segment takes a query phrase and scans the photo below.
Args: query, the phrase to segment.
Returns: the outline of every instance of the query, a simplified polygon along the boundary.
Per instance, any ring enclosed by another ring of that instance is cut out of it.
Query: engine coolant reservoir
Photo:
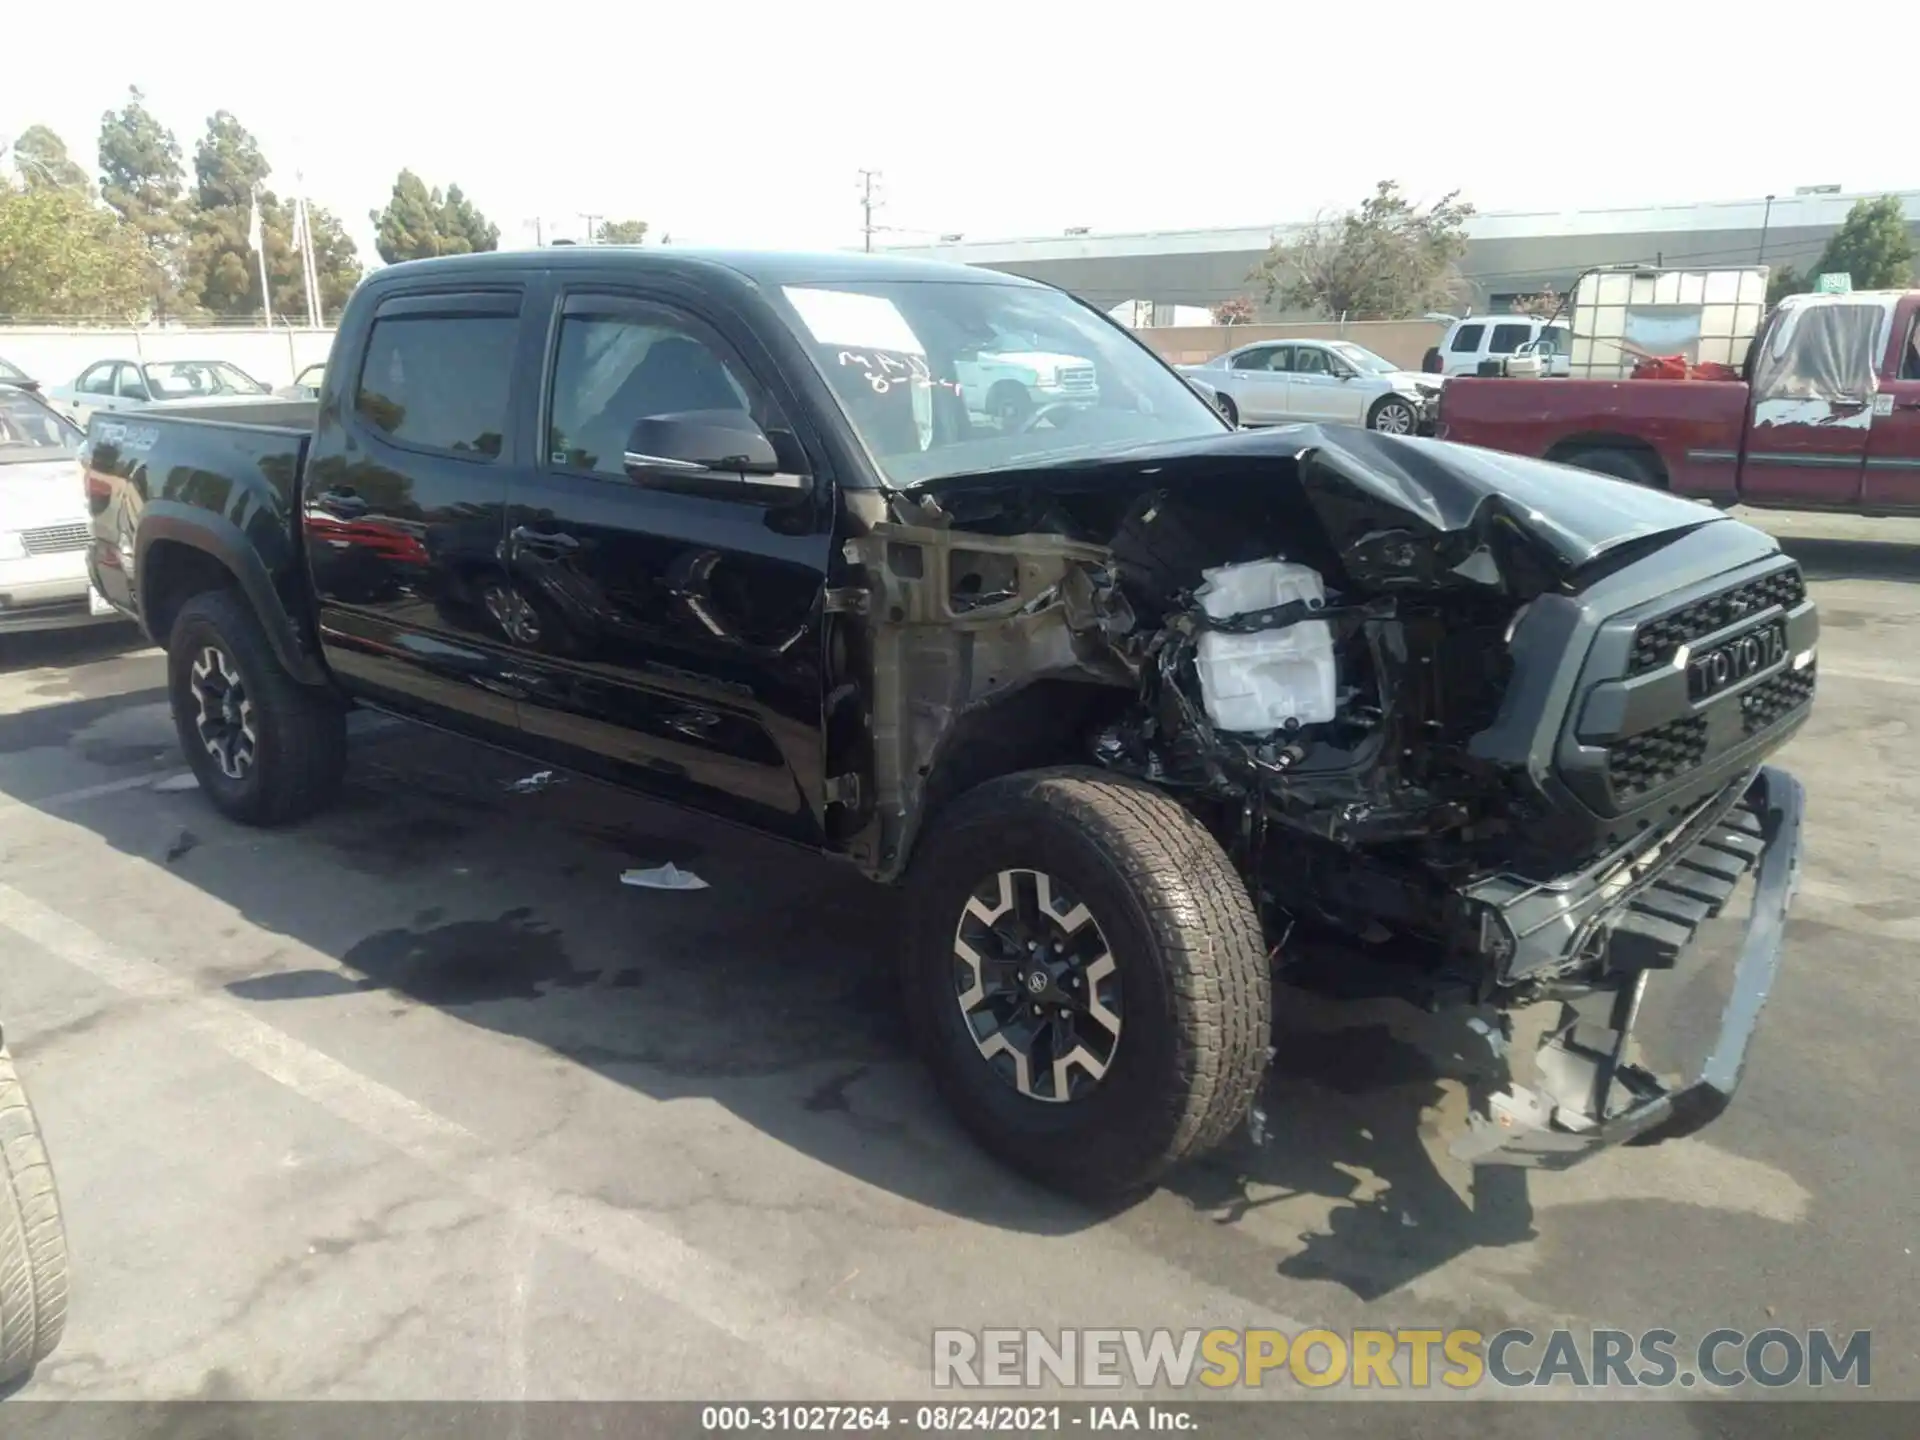
[[[1336,673],[1331,631],[1325,621],[1304,621],[1284,628],[1247,634],[1204,632],[1198,643],[1195,663],[1207,715],[1217,730],[1266,734],[1294,721],[1303,726],[1328,723],[1336,717]],[[1298,601],[1325,601],[1323,578],[1309,567],[1273,559],[1203,570],[1204,583],[1194,595],[1210,618],[1226,619]]]

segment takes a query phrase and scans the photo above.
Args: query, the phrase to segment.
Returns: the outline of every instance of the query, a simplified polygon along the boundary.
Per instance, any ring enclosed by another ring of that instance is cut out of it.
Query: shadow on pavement
[[[1812,581],[1867,580],[1903,582],[1920,581],[1920,545],[1886,541],[1812,537],[1782,536],[1780,540],[1781,547],[1800,562],[1807,578]]]
[[[227,824],[196,794],[146,795],[61,812],[123,853],[166,867],[258,926],[335,958],[338,967],[237,973],[208,960],[199,977],[251,1006],[305,1006],[372,991],[403,995],[486,1029],[524,1039],[655,1099],[708,1097],[771,1137],[870,1185],[981,1222],[1036,1233],[1069,1233],[1109,1217],[1030,1187],[985,1158],[950,1120],[909,1052],[891,971],[900,900],[834,862],[574,778],[527,795],[507,789],[533,767],[510,757],[397,724],[355,739],[348,786],[336,807],[291,831],[249,832]],[[1478,1203],[1467,1203],[1437,1170],[1420,1127],[1450,1079],[1475,1092],[1505,1079],[1481,1036],[1397,1004],[1354,1010],[1282,992],[1274,1069],[1262,1095],[1263,1130],[1177,1177],[1171,1192],[1238,1243],[1250,1294],[1278,1273],[1336,1283],[1363,1300],[1386,1293],[1471,1248],[1527,1239],[1532,1218],[1517,1174],[1482,1178]],[[1240,1225],[1275,1196],[1322,1196],[1332,1227],[1290,1252]],[[0,718],[0,750],[59,744],[97,719],[90,700]],[[623,870],[670,861],[708,881],[708,890],[660,892],[622,886]]]
[[[64,667],[90,664],[146,649],[149,643],[137,626],[130,622],[114,622],[62,630],[32,631],[0,636],[0,674],[43,667]]]

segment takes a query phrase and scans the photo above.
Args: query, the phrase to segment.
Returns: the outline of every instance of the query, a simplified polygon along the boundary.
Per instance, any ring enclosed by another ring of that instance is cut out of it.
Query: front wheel
[[[333,694],[300,684],[282,667],[251,609],[232,591],[208,591],[192,597],[178,612],[168,645],[170,698],[181,746],[202,790],[222,813],[243,823],[265,826],[295,821],[322,807],[337,791],[345,765],[345,711]]]
[[[0,1393],[23,1379],[56,1348],[64,1332],[68,1294],[68,1257],[56,1186],[34,1113],[7,1050],[0,1044]]]
[[[1413,435],[1417,429],[1418,419],[1412,405],[1404,399],[1390,395],[1383,398],[1374,405],[1368,420],[1369,428],[1381,433],[1397,435]]]
[[[1151,1185],[1175,1165],[1214,1146],[1243,1121],[1265,1070],[1271,1026],[1271,979],[1258,921],[1241,879],[1214,838],[1190,813],[1158,790],[1098,771],[1065,769],[1019,773],[989,782],[962,798],[923,843],[911,875],[913,928],[906,960],[906,1000],[918,1045],[943,1096],[981,1146],[1016,1169],[1050,1186],[1093,1200],[1119,1197]]]

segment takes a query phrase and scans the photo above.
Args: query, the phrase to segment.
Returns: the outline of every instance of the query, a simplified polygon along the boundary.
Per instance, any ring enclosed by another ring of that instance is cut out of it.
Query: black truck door
[[[368,335],[354,338],[338,361],[352,369],[323,404],[303,488],[302,526],[315,590],[321,646],[328,664],[357,693],[398,711],[509,744],[518,737],[511,652],[489,607],[499,608],[507,583],[501,556],[509,469],[516,455],[531,455],[531,438],[513,433],[512,395],[523,295],[515,288],[462,293],[395,293],[378,304]]]
[[[796,409],[767,361],[749,367],[750,334],[731,344],[719,327],[680,305],[575,284],[553,296],[541,410],[542,453],[512,477],[506,550],[515,610],[507,626],[521,656],[523,744],[561,763],[806,842],[821,840],[822,608],[832,537],[832,498],[824,483],[808,490],[817,471],[789,420]],[[764,486],[730,496],[659,487],[643,472],[630,473],[625,452],[636,421],[688,411],[746,413],[779,443],[798,488],[785,496]]]

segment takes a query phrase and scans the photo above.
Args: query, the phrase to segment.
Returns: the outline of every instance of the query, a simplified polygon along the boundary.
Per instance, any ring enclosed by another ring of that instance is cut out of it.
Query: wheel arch
[[[1656,447],[1643,438],[1617,432],[1586,431],[1558,439],[1550,446],[1542,458],[1555,463],[1569,463],[1578,455],[1597,451],[1617,453],[1631,457],[1646,470],[1651,484],[1663,489],[1670,488],[1670,474],[1667,466]]]
[[[303,685],[326,686],[327,676],[303,640],[256,550],[232,521],[209,511],[173,502],[151,501],[141,518],[136,540],[136,569],[139,611],[143,626],[154,643],[165,647],[174,618],[189,598],[206,590],[230,586],[238,589],[258,618],[278,661]]]

